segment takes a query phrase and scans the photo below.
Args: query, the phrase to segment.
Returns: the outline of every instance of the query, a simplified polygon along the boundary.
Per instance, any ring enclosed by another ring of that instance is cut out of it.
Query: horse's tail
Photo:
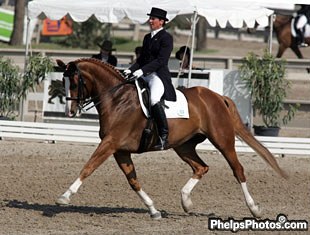
[[[267,148],[260,143],[246,127],[243,123],[235,104],[231,99],[225,96],[224,95],[224,99],[226,104],[227,105],[233,120],[233,123],[236,135],[244,141],[252,148],[280,175],[285,178],[288,178],[287,174],[280,168],[275,158]]]

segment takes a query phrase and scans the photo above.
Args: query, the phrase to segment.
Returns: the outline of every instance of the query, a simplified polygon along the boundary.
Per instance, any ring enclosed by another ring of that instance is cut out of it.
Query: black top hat
[[[97,44],[102,50],[109,51],[113,51],[116,49],[112,48],[112,44],[113,45],[111,41],[107,40],[105,40],[105,42],[104,40],[102,44],[97,43],[99,44]]]
[[[160,9],[161,8],[152,7],[151,12],[147,14],[149,16],[156,17],[160,19],[162,19],[166,21],[168,21],[167,17],[166,19],[167,11]]]

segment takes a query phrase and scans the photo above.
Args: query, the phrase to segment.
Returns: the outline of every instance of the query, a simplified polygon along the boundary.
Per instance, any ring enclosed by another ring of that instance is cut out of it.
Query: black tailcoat
[[[171,76],[168,66],[168,62],[173,48],[173,38],[166,30],[162,29],[151,39],[151,33],[145,35],[143,42],[141,55],[137,60],[135,64],[132,65],[129,69],[133,72],[139,69],[142,69],[144,77],[154,72],[156,72],[159,77],[163,83],[165,90],[163,97],[167,100],[172,101],[176,101],[176,95],[175,90],[172,83]]]

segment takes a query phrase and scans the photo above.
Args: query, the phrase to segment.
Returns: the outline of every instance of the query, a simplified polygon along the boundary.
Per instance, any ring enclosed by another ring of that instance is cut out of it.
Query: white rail
[[[0,138],[3,139],[7,138],[26,139],[33,139],[45,141],[66,141],[73,142],[96,143],[100,143],[99,132],[99,126],[85,125],[57,124],[51,123],[26,122],[14,121],[2,121],[0,123]],[[256,138],[274,154],[282,154],[305,155],[310,157],[310,138],[280,137],[261,137],[256,136]],[[236,140],[236,152],[255,152],[247,144],[237,139]],[[197,146],[197,149],[202,150],[216,150],[216,148],[207,140]]]
[[[269,137],[255,136],[264,146],[268,148],[271,153],[275,154],[279,154],[286,155],[284,154],[301,155],[306,155],[310,157],[310,138],[283,137]],[[236,139],[235,143],[236,151],[239,152],[253,152],[255,151],[246,144],[246,143]],[[197,146],[197,149],[204,150],[212,150],[216,151],[217,149],[207,140]]]
[[[90,125],[89,126],[83,125],[56,124],[52,123],[30,122],[10,121],[0,121],[0,138],[6,138],[4,137],[12,138],[16,138],[33,139],[47,141],[64,141],[77,142],[96,143],[100,143],[99,132],[99,127]]]
[[[201,55],[194,55],[193,61],[194,60],[195,67],[210,68],[233,69],[237,69],[242,61],[243,57],[237,56],[223,56]],[[60,58],[66,62],[80,58],[85,57],[89,57],[93,54],[97,53],[97,51],[91,50],[59,50],[37,49],[33,49],[32,54],[41,53],[54,59],[58,59]],[[0,56],[8,57],[14,60],[16,65],[20,66],[20,68],[23,68],[25,51],[22,49],[0,48]],[[289,69],[295,69],[304,70],[309,67],[310,59],[299,59],[286,59],[286,67]],[[134,57],[134,52],[117,52],[118,63],[127,65],[133,61]],[[171,57],[172,59],[175,57]]]

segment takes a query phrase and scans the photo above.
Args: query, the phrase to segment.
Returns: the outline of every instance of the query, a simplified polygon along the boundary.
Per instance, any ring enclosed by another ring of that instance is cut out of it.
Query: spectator
[[[135,52],[136,58],[137,60],[140,56],[142,51],[142,47],[140,46],[139,46],[135,48]]]
[[[190,48],[187,47],[187,46],[184,46],[180,47],[178,51],[177,51],[175,55],[176,59],[180,60],[180,65],[181,69],[189,69],[190,61]]]
[[[136,63],[137,60],[140,56],[142,51],[142,47],[141,46],[137,46],[135,49],[135,57],[132,62],[132,64]]]
[[[113,54],[112,56],[112,51],[116,51],[114,50],[116,49],[112,48],[113,46],[112,42],[108,40],[104,40],[102,44],[98,44],[98,45],[100,48],[100,52],[101,53],[92,55],[92,58],[95,58],[104,62],[106,62],[114,66],[118,65],[117,64],[117,59]]]

